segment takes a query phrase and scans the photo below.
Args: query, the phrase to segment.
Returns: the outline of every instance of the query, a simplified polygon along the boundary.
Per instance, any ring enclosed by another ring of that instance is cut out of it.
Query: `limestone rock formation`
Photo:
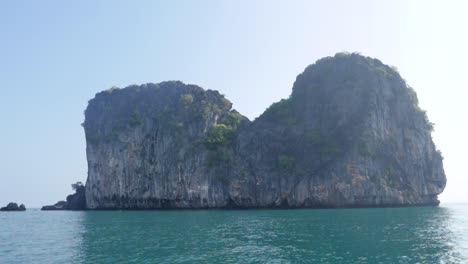
[[[41,210],[43,211],[60,210],[67,210],[67,202],[65,201],[58,201],[56,204],[52,205],[48,205],[42,206]]]
[[[22,204],[18,206],[18,204],[13,202],[11,202],[5,207],[0,208],[0,211],[25,211],[26,209],[25,205],[23,204]]]
[[[71,185],[75,191],[75,194],[71,194],[66,197],[66,201],[60,201],[53,205],[47,205],[42,207],[41,210],[45,211],[50,210],[85,210],[86,208],[85,186],[84,186],[79,182]]]
[[[97,94],[86,109],[84,126],[87,144],[88,176],[86,184],[86,207],[92,209],[228,208],[405,206],[410,205],[438,205],[437,195],[443,191],[446,181],[441,155],[430,138],[433,124],[428,121],[426,113],[419,108],[416,94],[405,82],[396,70],[374,59],[356,54],[338,54],[318,61],[297,77],[290,97],[272,105],[258,118],[252,122],[233,109],[231,102],[217,92],[177,82],[131,86],[123,89],[113,88]]]

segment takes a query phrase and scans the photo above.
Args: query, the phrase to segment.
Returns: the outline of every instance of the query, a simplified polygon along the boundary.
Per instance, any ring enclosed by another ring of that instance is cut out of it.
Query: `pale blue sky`
[[[28,1],[6,0],[0,2],[0,76],[1,86],[0,121],[0,147],[0,206],[14,200],[33,207],[54,203],[71,192],[70,184],[78,180],[85,181],[87,172],[84,133],[80,125],[84,120],[83,111],[94,94],[109,87],[169,80],[179,80],[219,91],[233,101],[235,108],[252,119],[258,116],[272,103],[288,96],[295,78],[305,67],[321,57],[332,55],[340,51],[357,51],[365,55],[378,58],[387,64],[397,66],[401,74],[418,93],[422,107],[428,111],[429,117],[436,125],[434,140],[444,155],[448,184],[445,192],[441,197],[442,202],[468,202],[468,183],[465,170],[465,151],[468,147],[467,101],[468,23],[468,5],[461,1],[188,1]]]

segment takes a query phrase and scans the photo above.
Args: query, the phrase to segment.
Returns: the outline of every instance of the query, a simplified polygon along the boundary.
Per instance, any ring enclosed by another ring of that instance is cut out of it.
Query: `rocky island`
[[[0,211],[26,211],[26,208],[24,204],[20,204],[18,207],[18,204],[13,202],[9,202],[7,206],[3,207],[0,208]]]
[[[273,104],[258,118],[251,121],[232,108],[232,103],[217,91],[203,89],[195,85],[187,85],[178,81],[130,86],[122,89],[114,88],[99,93],[90,101],[85,113],[84,127],[87,147],[88,177],[85,186],[85,205],[87,209],[187,209],[210,208],[292,208],[315,207],[366,207],[435,205],[439,203],[437,196],[444,190],[446,182],[441,153],[435,147],[431,135],[434,126],[428,119],[425,111],[419,108],[416,92],[409,87],[396,70],[375,59],[356,54],[339,53],[332,57],[326,57],[309,66],[296,79],[290,97]]]

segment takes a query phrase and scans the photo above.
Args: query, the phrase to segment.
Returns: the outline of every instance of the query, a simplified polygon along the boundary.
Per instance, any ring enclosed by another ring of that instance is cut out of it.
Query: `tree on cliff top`
[[[84,188],[84,186],[82,182],[78,181],[78,182],[71,184],[72,189],[77,192],[83,188]]]

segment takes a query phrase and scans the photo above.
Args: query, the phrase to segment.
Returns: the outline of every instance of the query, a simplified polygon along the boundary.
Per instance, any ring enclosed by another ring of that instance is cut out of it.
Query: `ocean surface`
[[[0,263],[285,263],[468,263],[468,205],[442,205],[438,207],[363,209],[310,209],[288,210],[248,210],[158,211],[93,211],[85,212],[28,210],[24,212],[0,212]]]

